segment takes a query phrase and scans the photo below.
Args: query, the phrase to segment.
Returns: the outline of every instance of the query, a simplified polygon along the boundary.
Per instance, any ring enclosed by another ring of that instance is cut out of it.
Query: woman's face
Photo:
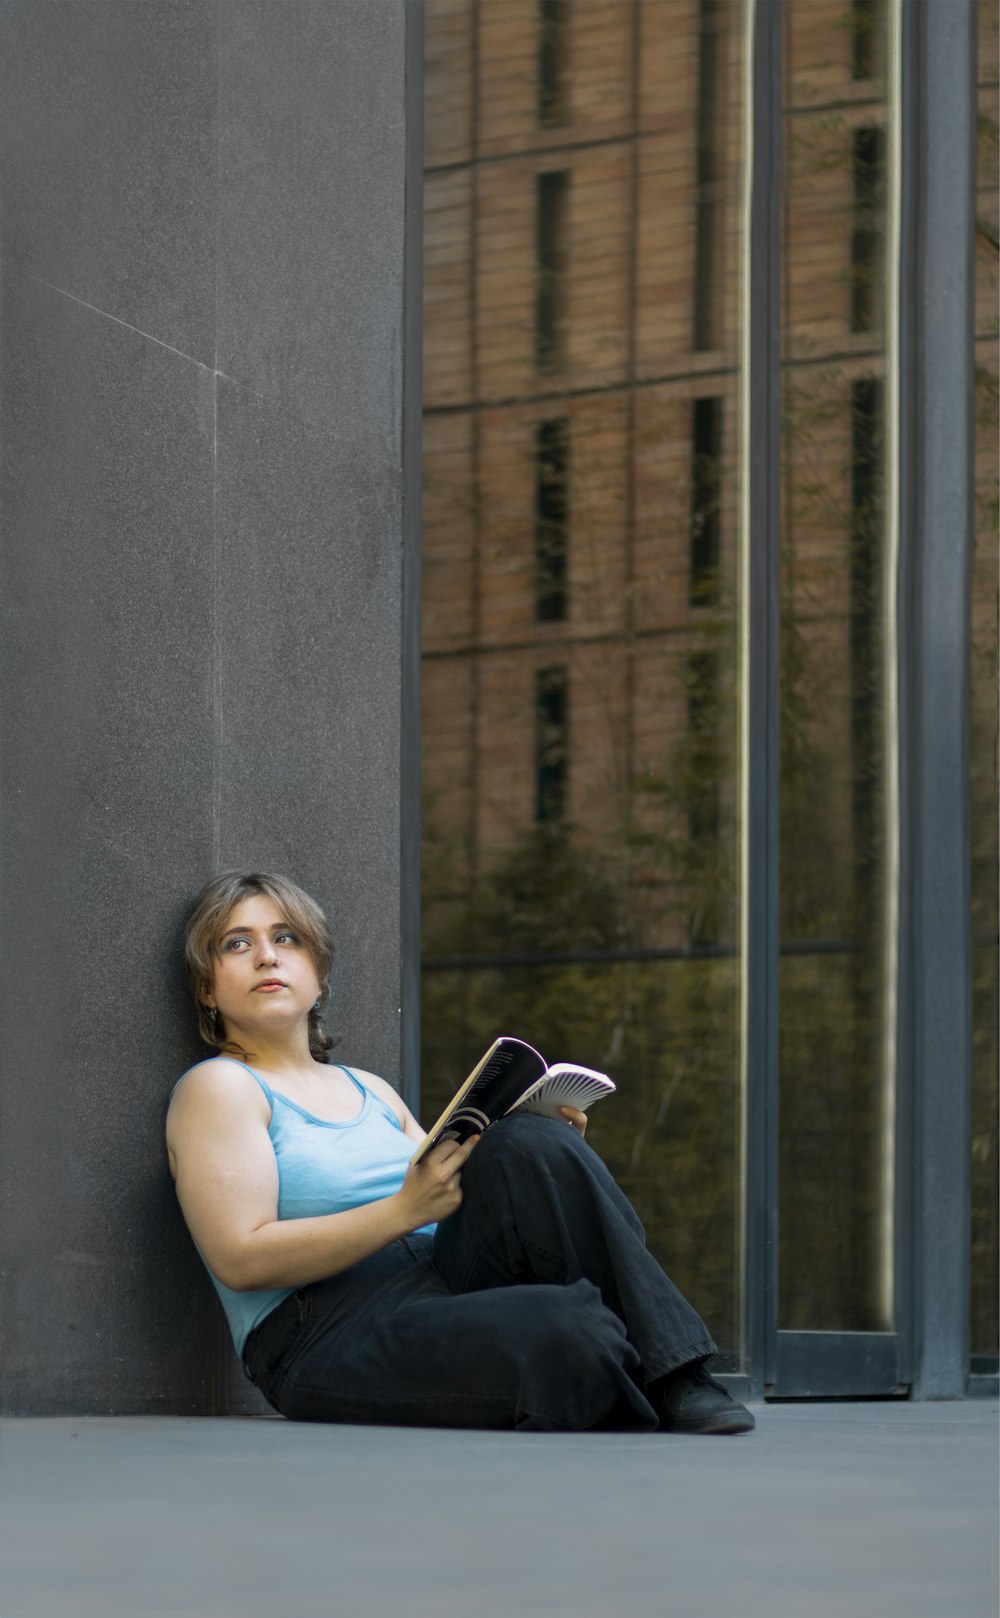
[[[311,952],[276,904],[265,895],[252,895],[236,905],[225,921],[215,947],[213,980],[206,1002],[216,1006],[227,1028],[286,1027],[306,1016],[319,995],[319,984]]]

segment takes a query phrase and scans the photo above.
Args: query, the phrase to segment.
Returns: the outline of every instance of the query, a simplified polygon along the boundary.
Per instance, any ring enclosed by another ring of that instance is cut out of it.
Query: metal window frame
[[[900,405],[898,454],[899,544],[896,620],[899,718],[899,863],[894,1221],[895,1333],[779,1333],[777,1329],[779,872],[780,372],[781,0],[749,0],[744,391],[744,870],[743,874],[744,1346],[748,1388],[758,1396],[777,1382],[817,1393],[892,1391],[909,1383],[913,1398],[961,1397],[968,1387],[970,1286],[971,980],[968,742],[973,473],[973,350],[977,14],[975,0],[902,0],[902,157],[898,324],[894,344]]]
[[[899,609],[902,827],[901,866],[899,1070],[909,1156],[909,1208],[897,1258],[908,1292],[906,1311],[912,1346],[912,1397],[921,1399],[960,1398],[966,1391],[970,1366],[971,1152],[971,930],[968,747],[974,468],[974,267],[977,11],[975,0],[925,0],[904,6],[904,143],[901,341],[901,528]]]

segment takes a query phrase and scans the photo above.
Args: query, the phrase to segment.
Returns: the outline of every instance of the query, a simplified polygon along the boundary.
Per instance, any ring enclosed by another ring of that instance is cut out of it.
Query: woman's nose
[[[258,945],[257,954],[257,959],[259,964],[268,964],[277,960],[278,956],[276,947],[270,939],[266,939]]]

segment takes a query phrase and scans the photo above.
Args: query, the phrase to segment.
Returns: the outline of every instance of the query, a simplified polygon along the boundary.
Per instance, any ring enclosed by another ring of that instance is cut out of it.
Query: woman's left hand
[[[585,1135],[588,1121],[587,1114],[579,1109],[567,1106],[562,1106],[559,1111],[566,1120],[581,1136]]]

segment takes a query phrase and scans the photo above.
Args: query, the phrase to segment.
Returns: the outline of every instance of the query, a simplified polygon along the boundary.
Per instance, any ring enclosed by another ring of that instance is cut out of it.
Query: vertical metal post
[[[742,760],[743,767],[741,977],[744,1220],[743,1307],[745,1357],[751,1392],[759,1396],[772,1376],[777,1281],[778,891],[780,592],[780,231],[782,0],[747,0],[743,341],[742,374],[743,397]]]
[[[914,1397],[959,1398],[965,1391],[969,1365],[971,1056],[971,967],[968,739],[971,570],[973,539],[973,328],[976,108],[976,8],[974,0],[923,0],[907,8],[907,85],[904,106],[904,229],[901,325],[905,411],[902,424],[900,646],[904,834],[901,930],[900,1075],[909,1082],[908,1117],[912,1155],[911,1235]]]
[[[401,1088],[405,1101],[416,1113],[419,1103],[420,995],[421,714],[420,693],[422,332],[423,261],[423,70],[424,0],[405,0],[405,122],[406,126],[403,327],[402,457],[403,534],[401,626],[400,767],[400,893],[401,915],[400,1021]]]

